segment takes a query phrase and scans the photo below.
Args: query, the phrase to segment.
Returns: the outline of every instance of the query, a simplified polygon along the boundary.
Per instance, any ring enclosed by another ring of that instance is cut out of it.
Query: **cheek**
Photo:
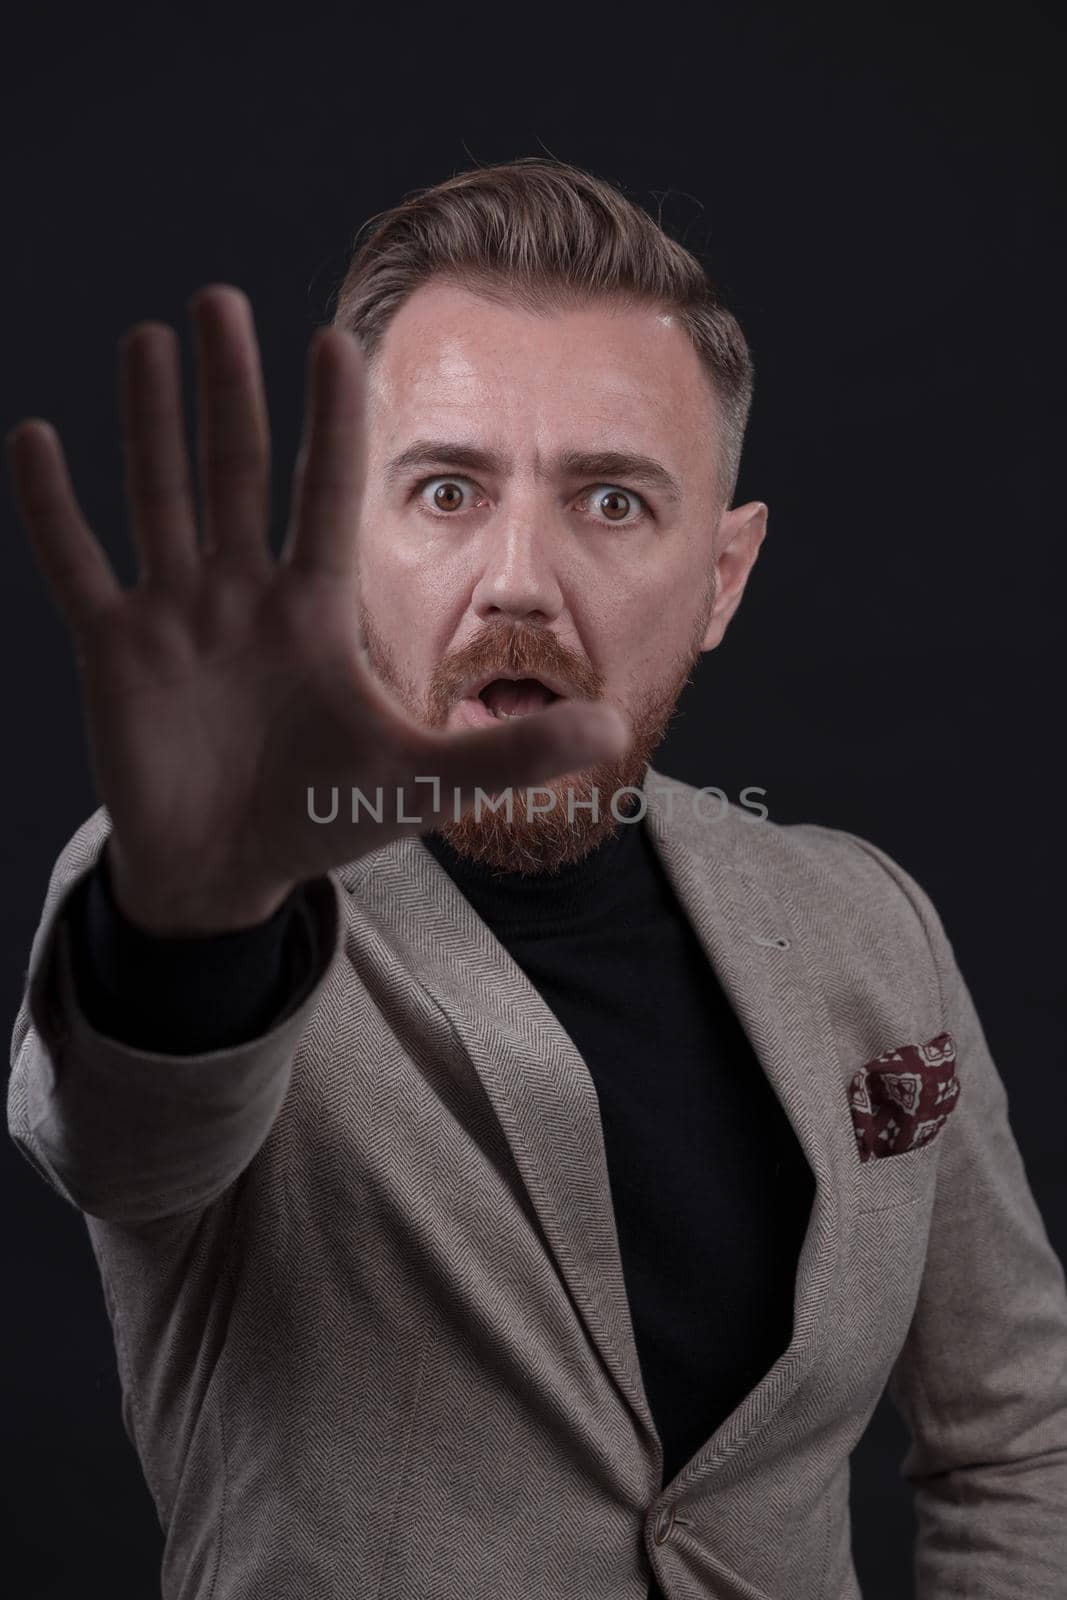
[[[658,690],[666,674],[667,657],[662,649],[650,648],[644,639],[634,639],[627,652],[623,667],[623,681],[627,683],[631,696],[643,696]]]
[[[415,512],[400,515],[393,506],[381,507],[369,502],[361,518],[359,541],[361,567],[379,591],[393,595],[417,591],[422,597],[432,598],[444,587],[452,589],[462,580],[461,557],[454,540],[447,539]]]
[[[359,568],[362,591],[367,604],[381,614],[408,613],[432,586],[429,581],[426,553],[391,519],[371,506],[366,511],[361,521],[359,540]]]
[[[604,644],[603,657],[609,679],[631,698],[674,688],[676,680],[693,653],[689,645],[703,616],[697,616],[695,587],[691,586],[660,591],[647,589],[632,597],[616,595],[604,612],[600,631]]]
[[[627,701],[632,701],[635,695],[642,695],[663,676],[664,650],[661,642],[648,628],[648,615],[642,612],[635,612],[627,608],[606,613],[598,624],[599,653],[601,667],[607,682]]]

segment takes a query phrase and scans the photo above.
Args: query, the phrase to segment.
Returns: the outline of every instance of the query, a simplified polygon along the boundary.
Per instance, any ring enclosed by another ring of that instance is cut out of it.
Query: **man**
[[[760,1600],[858,1596],[848,1520],[849,1456],[887,1385],[913,1436],[904,1464],[920,1514],[915,1574],[921,1599],[1061,1596],[1067,1576],[1067,1293],[1010,1129],[1005,1091],[939,917],[921,888],[873,843],[815,825],[780,826],[655,772],[649,763],[696,659],[721,641],[765,536],[765,505],[731,506],[753,379],[745,338],[693,258],[607,183],[539,158],[462,174],[377,218],[309,355],[307,417],[281,559],[268,546],[269,434],[254,332],[245,296],[220,284],[196,296],[203,507],[199,541],[182,427],[178,341],[164,324],[132,330],[119,369],[139,585],[125,594],[80,516],[53,432],[30,420],[8,441],[21,515],[76,646],[100,805],[59,854],[45,901],[13,1041],[8,1127],[22,1154],[87,1220],[115,1333],[126,1423],[166,1531],[166,1597],[470,1597],[479,1600]]]

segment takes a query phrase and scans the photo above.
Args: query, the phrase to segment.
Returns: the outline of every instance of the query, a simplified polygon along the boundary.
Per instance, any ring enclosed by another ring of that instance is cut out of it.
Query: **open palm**
[[[183,423],[180,350],[175,330],[162,323],[139,323],[120,343],[119,384],[127,469],[126,490],[139,564],[138,583],[124,591],[77,505],[57,433],[38,419],[25,420],[7,436],[16,497],[39,566],[68,626],[78,661],[93,777],[113,825],[107,846],[113,886],[126,913],[154,932],[210,931],[249,925],[270,914],[295,884],[434,824],[433,791],[416,778],[438,776],[443,810],[451,817],[457,788],[462,812],[483,791],[536,784],[620,754],[627,734],[620,715],[607,705],[566,701],[496,728],[451,733],[422,726],[383,688],[369,667],[357,626],[356,541],[365,467],[365,373],[358,341],[341,328],[319,329],[309,346],[304,424],[283,551],[276,561],[269,544],[271,443],[258,347],[249,301],[236,287],[212,284],[189,303],[197,336],[202,514],[199,531]],[[385,799],[380,823],[364,811],[354,824],[347,799],[352,787]],[[312,785],[320,807],[338,786],[338,816],[330,823],[313,821],[306,801]]]

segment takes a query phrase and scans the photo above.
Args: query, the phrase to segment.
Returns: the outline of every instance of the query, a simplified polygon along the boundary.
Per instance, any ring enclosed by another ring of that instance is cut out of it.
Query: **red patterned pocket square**
[[[861,1161],[904,1153],[929,1143],[938,1133],[957,1102],[960,1088],[955,1069],[956,1045],[951,1033],[943,1032],[924,1044],[903,1044],[866,1063],[851,1077],[849,1099]]]

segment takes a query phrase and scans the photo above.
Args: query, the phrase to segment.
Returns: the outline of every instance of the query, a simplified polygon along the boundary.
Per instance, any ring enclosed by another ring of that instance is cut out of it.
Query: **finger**
[[[559,701],[543,711],[502,723],[500,729],[475,729],[468,733],[439,735],[418,753],[424,765],[417,777],[441,776],[441,805],[446,816],[467,811],[475,802],[477,788],[486,795],[533,785],[570,773],[575,773],[595,763],[616,760],[624,753],[629,739],[628,728],[619,710],[602,702]],[[425,808],[426,788],[422,785],[416,792]],[[437,763],[433,769],[425,765],[427,761]],[[458,805],[453,799],[458,788]]]
[[[190,571],[197,560],[197,517],[182,409],[180,345],[173,329],[163,323],[140,324],[120,341],[119,393],[126,454],[126,487],[133,533],[144,578],[164,581]]]
[[[241,289],[223,284],[201,289],[188,304],[196,335],[200,421],[199,455],[203,502],[201,532],[202,554],[232,563],[261,565],[272,557],[269,544],[270,430],[259,351],[251,305]]]
[[[290,519],[281,559],[288,564],[326,575],[350,578],[355,571],[357,527],[365,473],[365,371],[362,353],[355,337],[339,327],[318,329],[309,344],[303,433],[294,474]]]
[[[58,434],[46,420],[35,418],[22,422],[6,436],[6,447],[17,506],[30,540],[35,560],[59,609],[76,634],[82,634],[122,599],[123,591],[102,548],[89,529],[74,494]]]

